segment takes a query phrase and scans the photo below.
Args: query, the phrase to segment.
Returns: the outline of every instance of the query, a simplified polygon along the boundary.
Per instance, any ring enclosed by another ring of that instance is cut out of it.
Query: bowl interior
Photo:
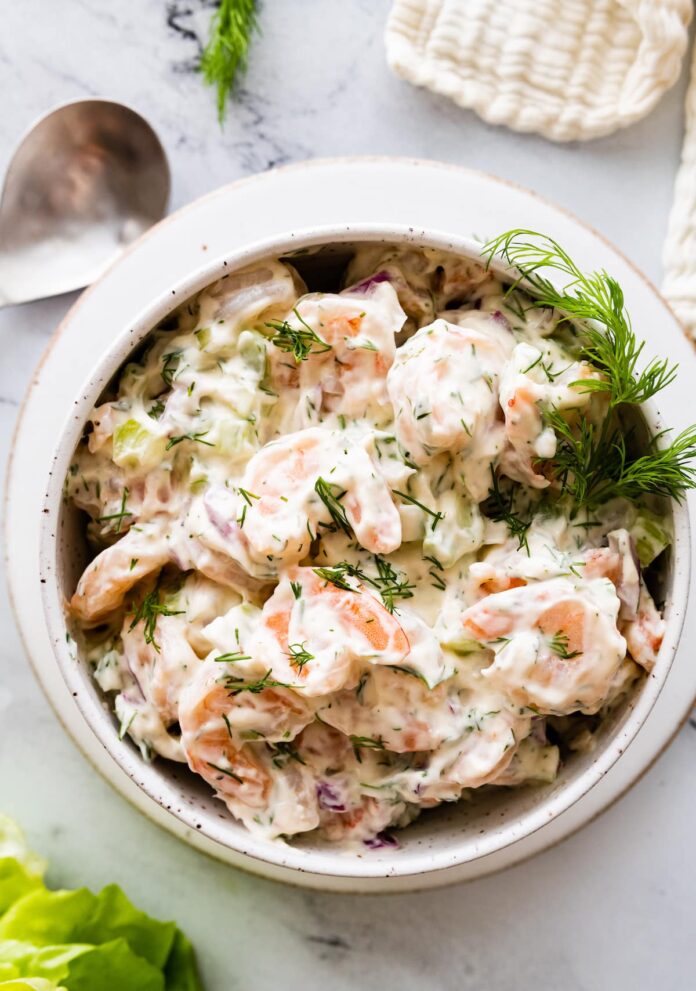
[[[443,248],[477,258],[479,253],[473,243],[438,235],[399,230],[374,232],[365,228],[291,236],[275,245],[258,246],[235,258],[215,260],[169,296],[156,302],[113,346],[83,391],[66,426],[48,486],[42,557],[46,614],[61,669],[87,721],[113,758],[153,799],[190,826],[231,849],[271,863],[318,873],[357,877],[413,874],[461,863],[493,852],[533,832],[579,799],[602,776],[632,739],[654,703],[669,669],[681,627],[688,582],[675,580],[688,571],[688,521],[684,507],[669,506],[676,540],[655,571],[653,592],[665,606],[668,631],[655,672],[600,725],[592,752],[576,753],[565,762],[554,784],[511,789],[482,789],[473,800],[449,804],[422,814],[413,824],[398,833],[400,850],[340,852],[317,841],[303,839],[289,847],[252,837],[226,810],[203,781],[182,766],[161,759],[146,765],[130,740],[119,740],[117,722],[73,641],[67,640],[63,608],[90,556],[84,536],[85,515],[59,498],[62,481],[87,415],[127,356],[172,308],[225,273],[268,255],[284,257],[297,268],[311,289],[337,290],[344,267],[358,243],[379,240],[389,243],[401,241]],[[661,426],[650,408],[645,413],[653,431]]]

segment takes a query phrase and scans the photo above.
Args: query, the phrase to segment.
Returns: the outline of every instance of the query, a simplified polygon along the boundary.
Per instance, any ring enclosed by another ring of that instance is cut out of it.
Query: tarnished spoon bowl
[[[9,165],[0,202],[0,306],[56,295],[88,285],[98,277],[123,248],[164,215],[169,196],[170,176],[166,155],[157,136],[148,123],[132,109],[110,100],[90,99],[68,103],[50,112],[36,123],[21,140]]]

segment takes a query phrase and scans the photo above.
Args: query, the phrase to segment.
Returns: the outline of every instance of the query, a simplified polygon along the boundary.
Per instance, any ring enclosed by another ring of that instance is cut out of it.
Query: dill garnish
[[[258,28],[256,10],[256,0],[222,0],[212,18],[209,39],[202,55],[199,67],[207,84],[216,87],[218,119],[222,125],[225,113],[226,100],[233,90],[240,73],[245,72],[251,36]]]
[[[572,659],[580,655],[582,651],[568,651],[569,637],[560,630],[549,639],[549,647],[560,659]]]
[[[230,769],[224,768],[211,762],[207,761],[207,765],[218,772],[231,778],[238,782],[238,783],[243,784],[244,782],[242,778]]]
[[[415,586],[408,581],[408,576],[403,573],[399,574],[387,560],[378,555],[372,555],[377,569],[377,575],[369,575],[361,569],[345,561],[331,567],[313,569],[314,573],[326,581],[343,590],[359,593],[360,590],[355,588],[346,581],[346,576],[353,577],[377,590],[381,597],[384,605],[391,614],[394,610],[394,600],[398,598],[412,598]]]
[[[133,631],[139,623],[143,622],[143,631],[145,642],[153,646],[156,652],[160,653],[160,647],[155,638],[157,620],[159,616],[172,616],[184,614],[184,610],[172,610],[165,604],[159,602],[159,588],[156,587],[142,599],[134,613],[134,617],[128,630]]]
[[[667,359],[652,358],[642,370],[637,369],[645,345],[636,341],[620,284],[604,271],[584,273],[555,240],[530,230],[518,229],[500,235],[482,249],[490,262],[496,254],[518,270],[519,278],[512,288],[525,281],[535,295],[532,306],[553,307],[570,320],[578,320],[579,357],[600,371],[599,378],[580,379],[570,384],[581,392],[604,393],[610,410],[600,425],[579,413],[570,422],[556,409],[544,410],[544,418],[557,434],[556,456],[546,461],[548,474],[573,501],[573,512],[585,507],[590,510],[617,496],[633,501],[645,494],[658,494],[681,501],[687,491],[696,485],[696,469],[690,464],[696,456],[696,425],[685,429],[668,444],[660,446],[667,430],[653,437],[645,454],[633,456],[618,414],[623,407],[639,406],[673,382],[678,368]],[[558,272],[568,279],[561,290],[539,272],[545,268]]]
[[[334,525],[339,528],[347,535],[351,535],[351,528],[347,518],[345,509],[340,501],[346,493],[346,490],[341,490],[337,484],[328,482],[321,477],[318,477],[315,483],[315,491],[326,507],[332,520]],[[335,494],[334,489],[340,489],[339,493]]]
[[[242,692],[247,691],[253,694],[258,694],[267,688],[289,688],[298,687],[275,680],[271,677],[273,669],[269,669],[263,676],[263,677],[253,682],[244,682],[244,679],[229,675],[224,678],[224,684],[230,695],[234,697]]]
[[[235,651],[222,654],[214,658],[215,662],[234,663],[251,659],[251,655],[246,655],[241,651]]]
[[[506,232],[484,245],[483,252],[490,261],[496,254],[520,272],[520,281],[526,281],[534,292],[533,306],[553,307],[572,319],[584,321],[595,321],[603,326],[603,330],[585,322],[581,327],[582,357],[605,374],[601,380],[581,380],[584,390],[608,392],[613,406],[623,403],[641,404],[671,383],[675,377],[678,366],[669,364],[668,359],[653,358],[641,373],[636,371],[645,343],[639,344],[633,331],[620,285],[604,271],[583,273],[560,245],[553,239],[530,230],[518,229]],[[550,280],[540,274],[540,269],[551,269],[567,276],[569,280],[563,289],[557,289]]]
[[[128,487],[124,487],[122,495],[120,510],[116,513],[104,515],[96,518],[95,522],[99,523],[116,520],[117,524],[114,529],[116,533],[120,532],[123,521],[126,517],[135,515],[126,509],[126,503],[129,493]]]
[[[295,308],[293,312],[302,326],[298,328],[292,327],[287,320],[281,321],[274,320],[266,323],[266,327],[275,331],[274,335],[271,339],[272,343],[280,350],[287,353],[292,353],[297,364],[308,359],[310,354],[320,354],[332,350],[331,346],[316,334]]]
[[[298,644],[288,644],[290,663],[300,671],[302,670],[306,663],[314,659],[314,655],[307,651],[305,647],[305,642]]]
[[[525,520],[517,514],[515,506],[515,491],[511,486],[506,494],[501,490],[499,480],[494,468],[491,465],[492,486],[487,500],[482,508],[486,515],[495,522],[505,522],[510,536],[518,539],[518,550],[524,549],[528,555],[530,554],[527,536],[532,520]]]
[[[176,350],[162,355],[161,359],[162,363],[161,376],[166,385],[171,389],[173,381],[181,359],[182,354],[182,350]]]
[[[360,592],[355,588],[346,581],[346,575],[362,578],[362,573],[356,568],[346,562],[341,562],[337,566],[313,568],[314,573],[325,581],[342,590],[354,592]]]
[[[202,439],[207,435],[208,431],[198,433],[189,433],[171,437],[168,442],[165,449],[167,451],[186,440],[202,444],[208,446],[215,447],[214,443]]]
[[[434,531],[438,523],[444,518],[444,514],[441,512],[432,510],[408,494],[397,490],[393,490],[395,495],[397,495],[405,501],[416,506],[432,518],[431,530]]]

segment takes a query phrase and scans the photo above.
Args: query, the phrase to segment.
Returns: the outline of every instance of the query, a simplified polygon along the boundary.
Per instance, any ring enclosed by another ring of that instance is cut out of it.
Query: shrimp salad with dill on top
[[[696,428],[643,441],[636,408],[672,381],[676,370],[663,360],[644,361],[617,283],[604,272],[583,274],[555,241],[530,231],[512,231],[484,246],[482,261],[411,244],[357,246],[335,292],[309,291],[291,261],[267,260],[228,275],[182,305],[152,333],[90,416],[66,479],[66,497],[89,517],[86,529],[93,556],[69,604],[72,631],[121,727],[148,761],[157,756],[187,764],[250,831],[278,839],[311,832],[332,843],[379,848],[425,809],[471,797],[477,788],[551,782],[572,751],[592,747],[597,727],[656,664],[665,626],[653,579],[671,544],[669,498],[680,499],[695,481]]]

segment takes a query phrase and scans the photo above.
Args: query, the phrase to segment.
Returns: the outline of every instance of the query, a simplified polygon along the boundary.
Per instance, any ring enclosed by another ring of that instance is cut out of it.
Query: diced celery
[[[638,511],[636,519],[630,529],[631,534],[635,542],[637,552],[641,566],[646,568],[671,542],[671,536],[663,520],[649,510],[642,508]]]
[[[166,445],[166,438],[152,432],[135,419],[129,419],[115,428],[113,436],[113,461],[120,467],[133,469],[138,468],[146,469],[154,467],[160,463],[165,453]]]
[[[211,332],[209,327],[204,327],[193,332],[197,340],[199,350],[204,350],[210,341]]]
[[[232,461],[237,461],[249,458],[257,449],[255,432],[252,424],[238,417],[231,416],[221,417],[216,419],[206,437],[215,447],[214,453],[227,458]]]
[[[251,330],[245,330],[240,333],[238,343],[238,350],[240,355],[244,361],[256,374],[260,380],[264,377],[266,368],[267,352],[265,338],[258,332]]]

